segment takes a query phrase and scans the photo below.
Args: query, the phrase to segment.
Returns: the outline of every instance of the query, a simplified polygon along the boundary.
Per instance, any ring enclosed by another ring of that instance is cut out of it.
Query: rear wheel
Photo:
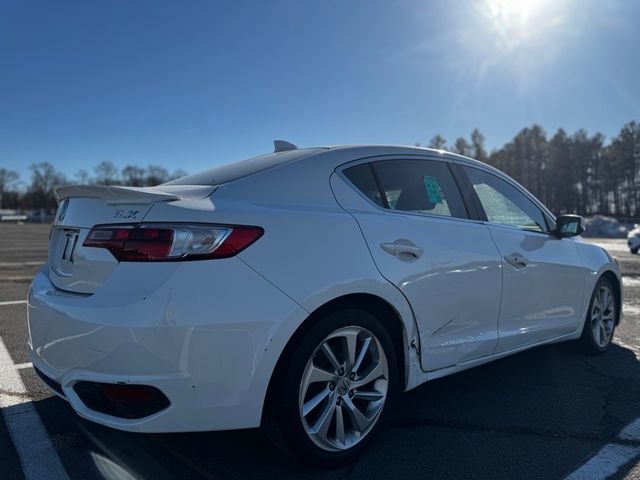
[[[277,432],[280,445],[301,460],[320,466],[331,467],[353,461],[371,441],[379,429],[397,382],[397,366],[392,342],[387,332],[373,315],[359,310],[345,310],[330,314],[320,320],[301,337],[279,375],[270,398],[270,416],[265,420],[270,438]]]
[[[637,254],[639,249],[640,248],[635,247],[637,248],[630,248],[630,252],[633,254]]]
[[[615,328],[617,302],[612,284],[607,278],[601,278],[596,285],[591,300],[581,339],[583,345],[587,351],[595,353],[602,353],[608,349],[612,341]]]

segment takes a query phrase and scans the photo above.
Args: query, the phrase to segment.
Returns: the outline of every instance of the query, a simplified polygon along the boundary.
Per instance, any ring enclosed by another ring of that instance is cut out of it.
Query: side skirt
[[[426,375],[426,381],[437,379],[478,366],[533,348],[541,346],[571,340],[576,339],[576,331],[571,333],[548,339],[532,344],[526,345],[509,350],[467,361],[453,366],[427,372]]]

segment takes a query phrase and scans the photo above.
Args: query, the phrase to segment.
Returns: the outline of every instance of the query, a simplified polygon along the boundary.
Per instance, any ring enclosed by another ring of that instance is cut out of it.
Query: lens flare
[[[481,12],[487,20],[488,27],[494,33],[498,47],[507,50],[513,50],[531,41],[536,42],[538,35],[543,33],[550,24],[559,21],[558,17],[550,18],[549,6],[551,2],[547,0],[487,0],[481,6]]]

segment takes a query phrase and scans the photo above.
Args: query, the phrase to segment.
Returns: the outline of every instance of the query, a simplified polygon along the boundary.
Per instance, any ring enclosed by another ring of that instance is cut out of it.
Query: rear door
[[[343,175],[370,202],[363,209],[347,200],[340,202],[358,221],[375,262],[382,275],[399,288],[411,304],[417,319],[421,342],[421,352],[423,367],[428,370],[435,370],[493,353],[497,341],[497,325],[501,285],[500,258],[486,225],[470,219],[466,206],[448,163],[420,158],[399,158],[364,163],[342,170]]]
[[[487,219],[487,224],[502,258],[503,266],[503,291],[499,325],[499,343],[496,351],[500,352],[571,333],[578,327],[585,290],[585,279],[587,275],[573,238],[558,238],[549,234],[548,220],[538,205],[514,184],[486,170],[466,166],[461,168],[466,175]]]

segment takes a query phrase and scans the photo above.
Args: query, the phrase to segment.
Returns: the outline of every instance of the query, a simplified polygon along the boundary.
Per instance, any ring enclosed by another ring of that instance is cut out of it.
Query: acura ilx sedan
[[[442,151],[392,146],[349,146],[303,149],[278,140],[273,153],[198,173],[156,187],[70,186],[58,189],[60,204],[51,232],[48,262],[34,278],[28,297],[29,354],[42,380],[83,418],[118,429],[136,432],[178,432],[262,427],[276,443],[302,460],[326,466],[350,461],[367,446],[380,428],[396,392],[539,345],[578,339],[586,350],[597,354],[607,350],[621,316],[622,288],[619,266],[604,249],[581,240],[581,217],[553,214],[517,182],[486,164]]]

